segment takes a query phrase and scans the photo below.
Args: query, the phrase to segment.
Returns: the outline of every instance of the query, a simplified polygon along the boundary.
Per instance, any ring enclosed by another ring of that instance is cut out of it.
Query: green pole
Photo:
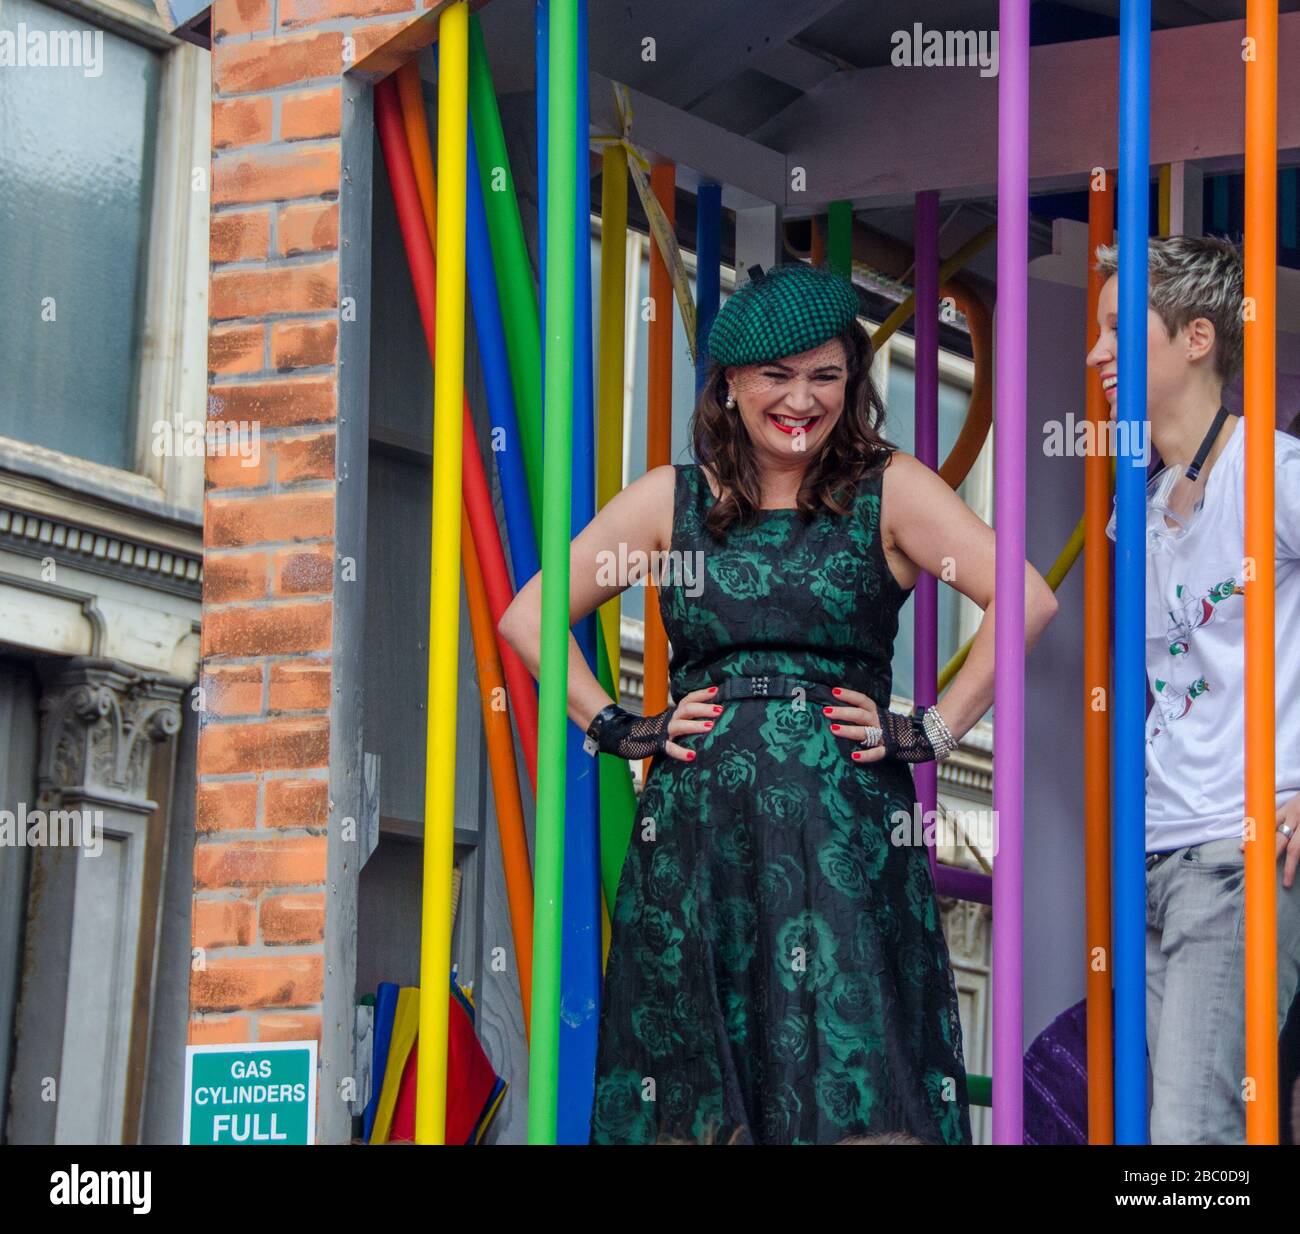
[[[844,200],[829,202],[827,258],[829,268],[846,279],[851,280],[852,268],[852,226],[853,212],[851,202]]]
[[[542,526],[542,377],[537,297],[499,112],[479,19],[475,13],[470,17],[469,108],[479,157],[478,163],[506,341],[523,461],[535,526]],[[564,217],[572,219],[571,206]]]
[[[542,610],[536,846],[533,1005],[529,1079],[529,1143],[555,1144],[557,1133],[561,945],[566,773],[570,566],[569,561],[575,331],[575,218],[577,159],[577,0],[551,0],[549,23],[547,227],[545,378],[544,507],[542,525]]]

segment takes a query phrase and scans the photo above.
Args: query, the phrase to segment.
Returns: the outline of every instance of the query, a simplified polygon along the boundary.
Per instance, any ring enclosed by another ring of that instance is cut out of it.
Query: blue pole
[[[539,567],[537,544],[519,435],[504,327],[502,320],[472,124],[468,136],[467,217],[467,276],[492,428],[494,457],[501,484],[515,591],[536,574]]]
[[[1114,897],[1115,1143],[1140,1144],[1148,1142],[1148,1099],[1146,1043],[1145,691],[1146,523],[1145,494],[1148,438],[1146,419],[1149,199],[1150,0],[1128,0],[1121,5],[1118,209],[1119,256],[1117,425],[1120,444],[1116,482],[1117,506],[1114,685]]]
[[[696,357],[696,394],[700,392],[707,378],[709,363],[707,344],[708,333],[719,308],[721,269],[720,236],[721,230],[721,187],[716,184],[701,184],[697,190],[696,285],[697,324]]]
[[[562,944],[562,1006],[558,1080],[557,1143],[585,1144],[589,1141],[599,1018],[601,947],[598,762],[582,750],[584,734],[571,720],[567,726],[566,812]],[[573,224],[575,229],[575,295],[571,517],[575,537],[595,515],[595,444],[593,387],[589,148],[589,103],[587,85],[587,1],[578,0],[577,174]],[[596,671],[597,618],[592,612],[574,627],[574,635],[590,670]]]

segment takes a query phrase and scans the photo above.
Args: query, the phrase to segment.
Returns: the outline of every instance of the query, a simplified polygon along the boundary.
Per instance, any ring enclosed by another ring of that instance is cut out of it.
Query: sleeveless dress
[[[615,904],[601,1015],[590,1143],[833,1143],[846,1137],[903,1131],[933,1143],[969,1143],[971,1135],[957,996],[925,847],[891,840],[898,810],[911,818],[916,799],[909,766],[890,760],[859,766],[848,757],[853,743],[832,733],[820,701],[757,697],[725,701],[711,731],[681,738],[696,760],[655,757],[640,799]],[[699,465],[678,465],[671,550],[683,565],[677,583],[659,588],[660,609],[670,642],[672,698],[735,676],[780,675],[860,690],[888,709],[892,650],[905,593],[888,568],[879,536],[883,468],[859,480],[850,517],[821,509],[806,524],[796,509],[764,509],[747,528],[735,522],[719,544],[704,527],[704,516],[715,498]]]

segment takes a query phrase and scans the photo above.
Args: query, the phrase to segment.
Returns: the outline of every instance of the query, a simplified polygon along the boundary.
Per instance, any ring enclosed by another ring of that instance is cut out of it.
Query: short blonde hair
[[[1181,328],[1198,318],[1207,318],[1215,328],[1214,370],[1225,385],[1242,369],[1244,350],[1242,313],[1244,289],[1244,268],[1239,248],[1227,239],[1179,235],[1149,238],[1149,304],[1162,319],[1171,340]],[[1097,270],[1107,277],[1118,271],[1118,245],[1101,245],[1096,248]]]

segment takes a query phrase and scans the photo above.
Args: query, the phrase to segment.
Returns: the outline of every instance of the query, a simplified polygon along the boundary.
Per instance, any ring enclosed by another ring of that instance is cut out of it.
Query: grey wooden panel
[[[183,1135],[184,1059],[188,1037],[195,796],[196,778],[197,714],[186,704],[182,706],[182,729],[177,738],[177,751],[168,819],[168,844],[162,887],[144,1111],[140,1141],[149,1144],[179,1144]]]
[[[6,1139],[10,1070],[12,1063],[14,1020],[18,995],[28,883],[28,851],[26,847],[0,846],[0,1139]],[[34,807],[36,800],[37,687],[27,667],[17,661],[0,661],[0,809],[16,812],[19,801]]]

